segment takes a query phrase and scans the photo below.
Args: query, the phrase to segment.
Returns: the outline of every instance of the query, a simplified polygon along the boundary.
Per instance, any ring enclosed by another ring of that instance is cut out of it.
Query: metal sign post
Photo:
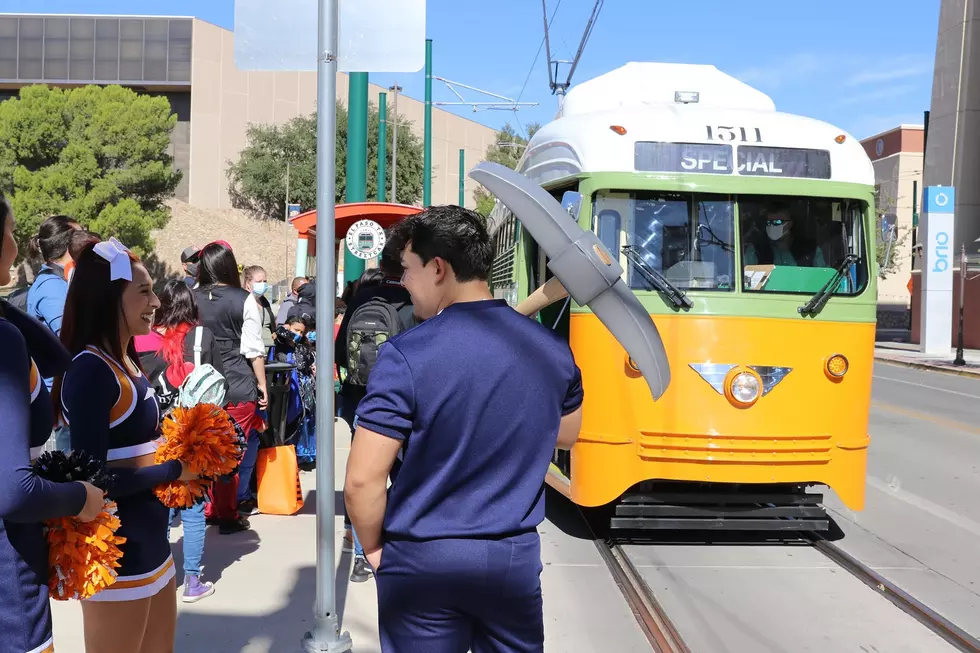
[[[340,634],[339,617],[335,611],[335,467],[333,367],[336,282],[335,211],[336,173],[335,165],[337,72],[418,72],[425,62],[425,20],[426,0],[361,0],[341,3],[337,0],[235,0],[235,65],[242,70],[267,71],[317,71],[317,235],[321,238],[316,267],[317,283],[316,320],[323,337],[317,338],[316,355],[323,364],[317,368],[317,461],[316,576],[315,627],[302,640],[306,653],[341,653],[353,649],[349,633]],[[297,270],[305,266],[305,252],[297,255]]]
[[[335,469],[333,366],[335,348],[332,329],[335,311],[333,285],[336,249],[330,245],[335,229],[335,202],[336,96],[338,25],[339,19],[338,0],[319,0],[318,14],[317,99],[317,217],[316,230],[326,241],[318,253],[316,268],[318,286],[316,309],[317,330],[325,336],[316,338],[316,359],[332,363],[319,365],[316,372],[317,396],[317,449],[316,576],[315,626],[304,638],[303,645],[306,653],[338,653],[352,650],[352,641],[348,632],[340,633],[339,619],[335,609],[336,603],[334,578],[335,558],[335,524],[334,503]]]

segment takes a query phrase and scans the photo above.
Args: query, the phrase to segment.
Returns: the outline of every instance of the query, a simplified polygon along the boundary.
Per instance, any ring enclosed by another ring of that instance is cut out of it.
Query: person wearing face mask
[[[788,210],[782,206],[778,206],[768,212],[765,223],[767,240],[759,250],[751,243],[746,246],[743,256],[743,265],[767,265],[809,267],[827,267],[821,248],[811,241],[793,232],[793,221]]]
[[[262,312],[262,332],[264,345],[268,348],[274,345],[277,325],[277,320],[270,303],[266,296],[269,289],[266,271],[260,266],[249,266],[243,270],[243,286],[251,295],[257,303]]]

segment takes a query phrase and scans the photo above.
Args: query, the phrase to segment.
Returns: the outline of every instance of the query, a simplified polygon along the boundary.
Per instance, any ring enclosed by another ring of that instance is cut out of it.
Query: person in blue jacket
[[[168,537],[169,509],[154,496],[153,488],[166,482],[197,478],[179,461],[155,463],[160,418],[159,405],[151,385],[139,366],[133,337],[149,333],[159,301],[152,288],[152,281],[144,265],[115,239],[86,246],[77,258],[73,279],[68,292],[61,337],[73,359],[60,384],[55,383],[55,392],[60,394],[62,416],[71,429],[71,446],[107,463],[117,478],[108,494],[117,504],[121,525],[117,534],[126,538],[116,583],[81,602],[86,653],[153,653],[173,651],[176,622],[175,568]]]
[[[61,374],[68,365],[68,354],[49,330],[35,320],[4,302],[0,302],[0,410],[4,423],[0,436],[0,571],[0,653],[49,653],[54,650],[48,587],[48,549],[43,529],[43,520],[74,515],[84,521],[91,521],[102,511],[105,493],[85,482],[54,483],[36,476],[31,469],[31,463],[50,436],[53,416],[49,395],[41,376]],[[0,286],[10,284],[10,269],[19,252],[13,234],[14,222],[9,203],[0,194]]]
[[[30,241],[31,254],[43,260],[40,270],[28,292],[27,301],[27,313],[45,324],[56,336],[60,336],[65,303],[68,287],[66,268],[72,261],[70,247],[74,233],[82,229],[74,219],[62,215],[48,217],[40,226],[38,232]],[[55,423],[55,447],[62,451],[68,451],[70,440],[69,431],[62,426]],[[53,378],[45,378],[44,382],[49,392],[52,390]]]

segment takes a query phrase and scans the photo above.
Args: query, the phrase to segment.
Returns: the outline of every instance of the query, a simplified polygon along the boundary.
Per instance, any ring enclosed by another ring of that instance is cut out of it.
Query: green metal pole
[[[459,151],[459,198],[458,205],[462,207],[465,205],[465,195],[464,191],[465,183],[465,150],[461,148]]]
[[[349,73],[347,150],[346,171],[346,203],[362,202],[366,200],[367,164],[367,128],[369,73]],[[357,281],[365,270],[365,261],[353,255],[345,245],[344,254],[344,282]]]
[[[386,103],[386,93],[382,92],[379,95],[379,117],[378,150],[377,183],[376,201],[384,203],[386,195],[386,171],[387,161],[386,150],[387,143],[386,128],[387,124],[386,115],[387,110]]]
[[[423,172],[423,207],[431,206],[432,148],[432,39],[426,39],[425,70],[425,95],[424,118],[424,149]]]

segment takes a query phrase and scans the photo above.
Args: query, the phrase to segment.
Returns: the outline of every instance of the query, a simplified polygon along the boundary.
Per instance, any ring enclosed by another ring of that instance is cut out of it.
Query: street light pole
[[[334,361],[334,339],[328,335],[335,320],[336,271],[334,239],[335,227],[336,78],[337,70],[339,8],[338,0],[318,0],[317,103],[317,211],[316,232],[321,240],[316,267],[318,281],[316,319],[326,337],[317,338],[316,353],[320,361]],[[335,564],[335,461],[333,365],[321,365],[317,370],[317,443],[318,463],[316,471],[317,486],[316,511],[316,598],[314,607],[315,625],[304,637],[302,643],[305,653],[341,653],[352,651],[352,641],[348,632],[341,634],[336,607],[334,576]]]
[[[388,88],[393,94],[393,119],[392,152],[392,169],[391,192],[391,203],[397,203],[397,197],[396,193],[397,187],[397,155],[398,133],[398,95],[402,88],[396,84]]]

